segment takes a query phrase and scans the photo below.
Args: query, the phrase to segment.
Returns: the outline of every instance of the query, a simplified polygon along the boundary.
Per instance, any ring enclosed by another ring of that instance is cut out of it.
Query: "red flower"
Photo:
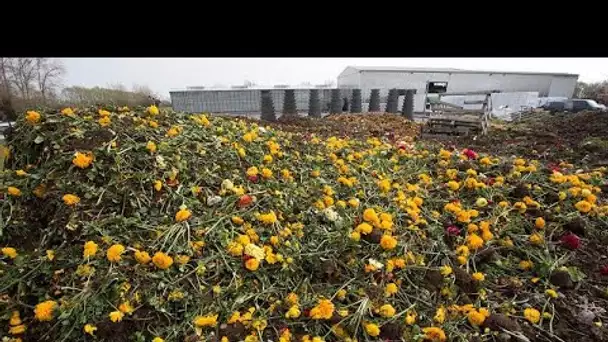
[[[448,235],[450,235],[455,236],[460,235],[460,230],[457,226],[451,225],[449,226],[448,226],[446,230]]]
[[[466,155],[468,159],[476,159],[478,155],[477,154],[477,153],[472,150],[467,148],[468,149],[464,149],[462,153]]]
[[[567,248],[572,249],[578,249],[580,246],[580,239],[577,235],[570,233],[567,234],[563,236],[562,236],[560,240],[562,244],[564,244]]]
[[[549,169],[554,172],[561,172],[561,169],[557,164],[553,163],[549,163],[548,166]]]
[[[495,178],[493,177],[489,177],[488,179],[487,177],[486,184],[492,186],[495,182]]]
[[[601,267],[600,272],[601,275],[608,276],[608,265],[603,265],[605,266]]]
[[[252,203],[253,199],[248,195],[244,195],[239,198],[238,205],[239,207],[243,207],[247,206]]]
[[[257,183],[259,179],[258,175],[251,175],[247,177],[248,180],[254,183]]]

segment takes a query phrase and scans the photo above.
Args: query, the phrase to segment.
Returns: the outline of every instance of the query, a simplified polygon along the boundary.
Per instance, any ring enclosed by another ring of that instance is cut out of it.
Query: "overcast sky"
[[[579,74],[579,81],[592,82],[608,79],[608,58],[64,58],[64,63],[67,72],[63,82],[65,86],[105,86],[119,83],[129,88],[135,84],[148,86],[162,97],[168,99],[170,89],[182,89],[188,86],[226,86],[243,84],[246,79],[261,85],[288,84],[294,85],[304,82],[320,84],[328,80],[335,80],[340,72],[348,65],[362,66],[436,67],[455,68],[478,70],[554,72]]]

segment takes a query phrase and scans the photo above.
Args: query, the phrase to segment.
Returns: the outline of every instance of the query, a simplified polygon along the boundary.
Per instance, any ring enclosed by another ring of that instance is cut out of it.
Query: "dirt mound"
[[[316,119],[305,117],[289,117],[284,116],[280,117],[276,123],[271,124],[285,131],[311,133],[325,137],[333,136],[340,137],[360,138],[377,137],[386,137],[390,139],[402,139],[406,138],[411,139],[417,136],[421,126],[399,115],[383,113],[366,113],[364,114],[336,114],[330,115],[321,119]]]
[[[537,117],[521,122],[492,125],[488,136],[469,137],[449,140],[451,144],[465,145],[475,150],[503,155],[516,155],[524,157],[555,162],[563,161],[573,163],[591,164],[595,166],[608,165],[608,113],[587,112],[572,114],[565,113],[555,114],[541,114]]]

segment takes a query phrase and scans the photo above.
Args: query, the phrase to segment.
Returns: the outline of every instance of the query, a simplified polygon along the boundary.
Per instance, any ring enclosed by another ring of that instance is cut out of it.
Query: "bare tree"
[[[61,77],[64,73],[65,69],[63,65],[60,61],[47,58],[35,58],[35,65],[38,89],[40,93],[43,103],[46,103],[49,95],[53,95],[56,88]]]
[[[34,58],[14,58],[10,64],[9,68],[13,77],[13,82],[17,88],[19,92],[21,97],[26,100],[29,100],[34,86],[34,82],[36,78],[36,65]]]
[[[1,91],[3,96],[10,98],[12,94],[11,89],[10,68],[10,64],[11,60],[8,58],[0,57],[0,80],[2,87]]]

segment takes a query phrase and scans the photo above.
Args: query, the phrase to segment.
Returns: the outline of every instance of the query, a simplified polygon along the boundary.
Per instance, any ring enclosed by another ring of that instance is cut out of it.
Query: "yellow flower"
[[[134,310],[134,309],[130,304],[128,301],[120,304],[118,308],[120,311],[121,312],[127,314],[131,314]]]
[[[111,120],[109,116],[104,116],[98,120],[98,122],[102,127],[106,127],[106,126],[110,125],[111,121]]]
[[[7,190],[9,195],[17,197],[21,196],[21,192],[18,188],[10,186]]]
[[[158,128],[159,124],[155,121],[154,120],[150,120],[148,123],[148,125],[152,128]]]
[[[271,170],[267,168],[263,168],[262,171],[262,177],[266,179],[270,178],[274,175],[273,174]]]
[[[384,179],[378,182],[378,186],[381,192],[385,193],[390,191],[391,187],[391,183],[390,180],[386,179]]]
[[[117,310],[110,313],[109,316],[110,320],[115,323],[118,322],[122,321],[124,314],[123,312]]]
[[[10,334],[15,335],[23,334],[26,330],[26,326],[22,324],[20,325],[18,325],[10,327],[9,332]]]
[[[164,342],[166,341],[162,338],[157,336],[158,337],[156,337],[151,341],[154,342]],[[226,337],[223,337],[221,342],[227,342],[227,338],[226,341],[222,340]]]
[[[175,221],[178,222],[182,222],[188,220],[192,215],[191,211],[190,211],[186,208],[181,208],[175,215]]]
[[[541,234],[536,233],[532,233],[534,234],[530,235],[529,240],[533,245],[542,245],[544,241],[544,239]]]
[[[136,261],[141,264],[146,264],[150,262],[151,261],[151,257],[150,256],[146,251],[142,251],[136,250],[134,254]]]
[[[86,168],[90,166],[93,160],[93,156],[91,153],[85,154],[80,152],[76,152],[72,161],[73,164],[78,167],[82,169]]]
[[[73,194],[68,194],[64,195],[62,199],[63,199],[64,203],[69,206],[73,206],[79,203],[80,202],[80,198],[77,196]]]
[[[46,250],[47,259],[51,261],[55,258],[55,254],[54,250]]]
[[[452,269],[449,265],[445,265],[440,268],[440,272],[443,276],[447,276],[451,274],[452,273]]]
[[[354,207],[352,208],[357,208],[359,206],[360,202],[359,200],[355,198],[350,198],[348,202],[349,206]]]
[[[89,258],[95,256],[95,253],[96,255],[98,249],[98,245],[95,242],[91,241],[87,241],[84,246],[83,257],[84,258]]]
[[[531,261],[527,260],[521,260],[519,264],[519,268],[523,270],[528,270],[532,269],[534,265]]]
[[[62,109],[61,112],[63,115],[71,116],[74,115],[74,111],[70,108],[69,107]]]
[[[157,192],[161,190],[162,188],[162,182],[160,180],[156,180],[154,184],[154,188]]]
[[[543,217],[537,217],[535,221],[535,227],[538,229],[542,229],[544,228],[546,223]]]
[[[171,137],[175,137],[175,136],[179,135],[179,128],[175,126],[172,126],[167,132],[167,136]]]
[[[248,259],[245,263],[245,267],[249,270],[252,271],[256,271],[259,267],[260,263],[256,258],[250,258],[252,259]]]
[[[439,323],[443,323],[445,321],[446,315],[446,309],[442,306],[437,309],[434,317],[433,320]]]
[[[524,317],[530,322],[534,324],[538,323],[540,320],[540,312],[534,308],[526,308],[524,311]]]
[[[147,112],[151,115],[158,115],[159,113],[159,108],[154,105],[152,105],[147,108]]]
[[[152,141],[148,141],[146,145],[146,149],[150,152],[152,153],[156,152],[157,148],[156,144]]]
[[[482,208],[487,206],[488,205],[488,201],[485,198],[481,197],[476,200],[476,206],[480,207]]]
[[[297,318],[300,316],[301,312],[301,311],[297,305],[292,305],[289,309],[285,315],[285,318]]]
[[[3,255],[4,255],[12,259],[14,259],[16,258],[18,254],[15,248],[9,247],[5,247],[1,249]]]
[[[395,315],[396,311],[392,305],[388,304],[385,304],[381,306],[379,310],[380,315],[387,318],[393,317]]]
[[[480,272],[477,272],[472,274],[472,278],[476,281],[480,282],[485,280],[485,278],[484,274]]]
[[[11,317],[9,323],[12,326],[20,325],[22,322],[20,318],[20,314],[19,311],[13,311],[11,315]]]
[[[246,171],[247,176],[257,176],[259,172],[258,168],[255,166],[251,166],[253,167],[249,167]]]
[[[364,222],[360,224],[355,228],[355,231],[364,234],[362,235],[366,235],[372,232],[373,228],[371,225],[365,222]]]
[[[118,262],[121,260],[121,256],[124,251],[125,251],[125,247],[123,245],[119,244],[114,244],[108,249],[106,254],[107,258],[110,262]]]
[[[41,116],[38,112],[34,111],[28,111],[26,114],[25,119],[31,124],[35,124],[39,122],[41,118]]]
[[[260,214],[258,217],[259,220],[264,224],[268,225],[273,224],[276,222],[277,222],[277,217],[274,211],[270,211],[269,213],[265,214]]]
[[[195,326],[200,327],[213,327],[217,325],[217,320],[218,316],[216,313],[215,315],[211,314],[212,315],[200,316],[196,316],[193,322]]]
[[[237,216],[233,216],[231,219],[232,222],[237,225],[241,225],[245,222],[244,221],[241,217]]]
[[[379,222],[379,218],[376,212],[373,208],[367,208],[369,209],[365,209],[363,213],[363,218],[366,222],[370,222],[374,223]]]
[[[557,298],[558,296],[557,292],[555,290],[551,289],[547,289],[545,292],[549,297],[553,298]]]
[[[17,170],[15,172],[17,176],[26,176],[27,174],[27,172],[21,169]]]
[[[47,300],[36,305],[35,310],[34,308],[35,318],[39,321],[50,321],[53,317],[53,312],[58,305],[55,301],[51,300]]]
[[[486,318],[485,315],[476,310],[471,310],[467,315],[468,320],[471,325],[476,326],[480,326],[484,322]]]
[[[233,241],[228,244],[227,249],[228,253],[233,256],[241,256],[243,253],[243,249],[244,249],[243,245],[237,242]]]
[[[178,255],[177,257],[176,255],[176,260],[180,265],[184,265],[188,263],[189,262],[191,257],[187,255]]]
[[[416,321],[417,316],[415,312],[412,311],[407,313],[405,321],[407,325],[413,325]]]
[[[455,191],[459,189],[460,188],[460,184],[458,182],[454,181],[449,181],[447,184],[448,187],[453,191]]]
[[[152,259],[152,261],[155,265],[157,267],[164,270],[167,269],[172,266],[173,262],[173,258],[166,254],[162,252],[156,252]]]
[[[375,337],[379,335],[380,333],[380,329],[378,325],[373,323],[366,323],[364,326],[366,333],[370,336]]]
[[[580,212],[582,213],[586,213],[590,212],[592,208],[592,204],[588,202],[585,200],[581,200],[575,204],[575,208]]]
[[[99,109],[98,112],[99,115],[103,117],[107,117],[108,116],[112,114],[108,111],[101,109]]]
[[[474,233],[469,235],[468,235],[466,240],[467,242],[467,247],[471,250],[476,250],[482,247],[484,243],[484,240],[476,234]]]
[[[390,283],[386,285],[385,290],[385,296],[390,296],[398,292],[398,286],[394,283]]]
[[[424,338],[429,341],[434,342],[443,342],[447,340],[445,333],[441,328],[437,327],[426,327],[422,329],[422,330],[425,335]]]
[[[380,241],[380,245],[381,245],[383,249],[387,250],[391,250],[395,248],[396,247],[398,242],[397,241],[393,236],[384,234],[386,235],[383,235]]]
[[[331,319],[335,308],[334,304],[329,300],[325,299],[318,300],[317,306],[313,307],[310,311],[310,317],[315,320],[322,319]]]

